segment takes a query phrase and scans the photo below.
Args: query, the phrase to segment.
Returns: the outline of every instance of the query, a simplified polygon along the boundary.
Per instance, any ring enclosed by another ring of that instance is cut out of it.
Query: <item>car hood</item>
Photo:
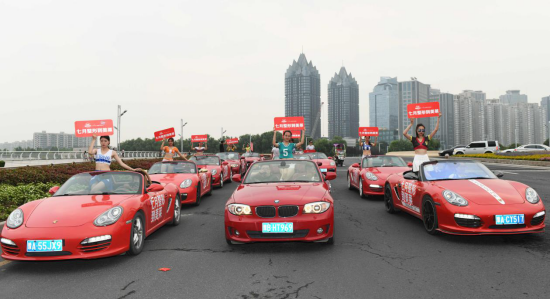
[[[157,181],[163,183],[173,183],[179,186],[184,180],[189,179],[193,179],[197,174],[192,173],[194,174],[155,174],[149,175],[152,181]]]
[[[390,175],[396,173],[403,173],[403,172],[411,170],[411,168],[407,167],[372,167],[366,169],[366,172],[370,172],[377,176],[379,180],[385,181],[386,178]]]
[[[331,165],[331,162],[335,162],[333,160],[327,159],[314,159],[311,161],[317,162],[315,163],[320,162],[321,162],[323,166],[327,165]]]
[[[80,226],[84,224],[93,222],[98,216],[109,209],[118,205],[125,200],[132,197],[139,197],[142,195],[85,195],[81,196],[63,196],[46,198],[33,210],[26,221],[26,227],[35,228],[68,227]]]
[[[434,184],[444,189],[450,190],[460,195],[470,202],[480,205],[493,205],[520,204],[525,203],[524,195],[509,181],[498,179],[476,179],[470,180],[466,179],[464,180],[458,180],[436,181]]]
[[[286,183],[277,183],[245,184],[240,186],[234,193],[232,198],[234,203],[246,204],[252,206],[271,205],[275,204],[274,200],[279,200],[278,205],[303,205],[307,203],[318,201],[322,201],[327,190],[324,188],[323,183],[295,183],[290,182]]]
[[[218,165],[198,165],[196,166],[200,169],[205,168],[211,171],[212,170],[218,169],[222,167]]]

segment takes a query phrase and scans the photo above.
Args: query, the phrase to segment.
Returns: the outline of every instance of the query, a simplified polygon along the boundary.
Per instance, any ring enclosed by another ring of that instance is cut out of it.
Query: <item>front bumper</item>
[[[212,185],[215,186],[221,186],[221,174],[215,174],[217,175],[213,175],[212,181]]]
[[[1,257],[7,260],[34,261],[66,260],[75,259],[90,259],[114,256],[128,251],[131,231],[131,221],[127,224],[125,219],[121,218],[118,222],[113,225],[104,227],[97,227],[92,224],[86,224],[81,226],[71,227],[47,228],[28,228],[23,226],[16,229],[10,229],[4,226],[1,236],[14,242],[16,247],[1,243],[2,253]],[[61,252],[27,252],[26,244],[27,240],[59,240],[63,240],[63,247]],[[82,245],[80,244],[84,239],[103,235],[111,235],[111,241],[99,242],[93,245]]]
[[[373,195],[383,195],[384,193],[384,182],[379,180],[380,181],[375,181],[365,180],[363,184],[363,192],[364,194]]]
[[[291,241],[295,241],[312,242],[326,240],[333,236],[334,222],[334,214],[332,206],[326,212],[319,214],[301,214],[301,211],[296,217],[283,218],[279,217],[269,218],[262,218],[255,215],[247,216],[236,216],[225,210],[225,231],[226,239],[241,243],[262,242]],[[272,223],[283,222],[293,222],[293,234],[273,233],[266,234],[262,233],[262,223],[266,222]],[[324,228],[321,234],[317,233],[318,228]],[[239,235],[235,234],[238,230]]]

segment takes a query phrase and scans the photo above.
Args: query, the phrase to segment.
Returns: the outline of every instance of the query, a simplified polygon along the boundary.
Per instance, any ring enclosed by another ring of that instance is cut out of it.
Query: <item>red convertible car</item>
[[[359,195],[363,198],[373,195],[377,195],[382,196],[384,193],[383,188],[387,178],[390,174],[397,173],[402,173],[411,169],[412,163],[406,163],[402,158],[394,156],[371,156],[369,157],[364,157],[361,164],[357,163],[351,165],[348,170],[347,179],[348,187],[350,190],[354,188],[358,189]]]
[[[229,182],[232,180],[230,167],[228,162],[222,162],[218,156],[210,154],[203,154],[205,155],[193,156],[189,160],[195,162],[197,166],[201,169],[207,169],[211,172],[212,176],[212,185],[222,188],[225,182]]]
[[[252,163],[263,160],[263,159],[259,153],[251,152],[247,152],[242,155],[242,157],[244,160],[246,164],[246,168],[248,169]]]
[[[172,183],[178,187],[181,203],[182,204],[192,204],[199,207],[202,196],[212,194],[212,174],[205,168],[199,170],[195,163],[190,161],[162,161],[154,164],[148,172],[151,180],[163,183]]]
[[[53,187],[50,191],[52,197],[26,203],[11,213],[1,233],[2,258],[10,260],[57,260],[98,258],[117,255],[125,252],[130,255],[137,255],[143,250],[145,238],[153,232],[168,223],[176,226],[180,221],[180,202],[177,187],[172,184],[162,184],[150,181],[147,175],[131,172],[96,171],[88,173],[82,173],[72,177],[60,187]]]
[[[329,192],[329,187],[326,180],[332,180],[337,176],[332,172],[328,172],[324,179],[315,163],[307,160],[277,160],[253,163],[242,181],[240,175],[234,175],[233,180],[241,183],[226,203],[225,212],[225,233],[227,244],[271,241],[292,241],[325,242],[332,244],[334,240],[334,202]]]
[[[312,152],[308,153],[304,153],[310,156],[313,161],[317,163],[322,173],[331,172],[335,172],[336,174],[336,165],[335,161],[331,158],[327,157],[324,153],[320,152]]]
[[[238,152],[221,152],[216,154],[223,161],[221,162],[225,161],[229,164],[231,171],[231,176],[234,174],[239,174],[244,175],[247,169],[247,167],[246,163],[244,159],[241,159],[241,157]]]
[[[452,234],[514,234],[544,232],[545,207],[540,197],[535,190],[528,186],[518,182],[501,180],[502,173],[494,174],[482,164],[476,161],[457,160],[424,162],[420,167],[418,174],[410,171],[390,175],[386,181],[384,198],[386,209],[389,213],[402,210],[419,218],[423,221],[425,229],[430,234],[441,232]]]

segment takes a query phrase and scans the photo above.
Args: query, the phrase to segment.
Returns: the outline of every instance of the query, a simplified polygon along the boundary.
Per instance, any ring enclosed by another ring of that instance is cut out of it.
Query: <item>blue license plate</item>
[[[327,172],[327,170],[325,167],[324,169],[320,169],[321,172]]]
[[[262,233],[293,233],[293,223],[262,223]]]
[[[27,243],[27,252],[43,252],[62,251],[62,248],[63,244],[62,240],[28,240]]]
[[[495,221],[496,225],[508,225],[519,224],[523,224],[525,223],[524,214],[515,214],[513,215],[495,215]]]

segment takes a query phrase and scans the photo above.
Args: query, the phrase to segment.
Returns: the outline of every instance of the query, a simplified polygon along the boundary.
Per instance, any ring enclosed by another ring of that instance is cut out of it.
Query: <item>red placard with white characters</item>
[[[104,120],[99,120],[77,121],[75,123],[75,137],[90,137],[94,135],[101,136],[106,136],[113,135],[114,133],[113,121],[109,119]]]
[[[208,135],[192,135],[191,138],[191,142],[207,142],[208,138]]]
[[[304,118],[300,116],[298,117],[275,117],[274,120],[274,125],[275,129],[279,131],[290,130],[304,130]]]
[[[234,144],[238,144],[239,140],[239,138],[233,138],[229,139],[226,139],[226,144],[230,145]]]
[[[175,137],[175,132],[174,128],[169,128],[167,129],[155,132],[154,134],[155,138],[155,141],[160,141],[164,139],[167,139],[171,137]]]
[[[379,136],[379,131],[378,127],[359,127],[359,135],[360,137],[367,136]]]
[[[439,102],[426,102],[424,103],[408,104],[407,107],[407,112],[408,118],[416,118],[435,117],[439,116],[440,110],[440,106]]]
[[[297,131],[293,130],[291,131],[292,135],[291,137],[294,139],[300,139],[301,137],[301,131]]]

